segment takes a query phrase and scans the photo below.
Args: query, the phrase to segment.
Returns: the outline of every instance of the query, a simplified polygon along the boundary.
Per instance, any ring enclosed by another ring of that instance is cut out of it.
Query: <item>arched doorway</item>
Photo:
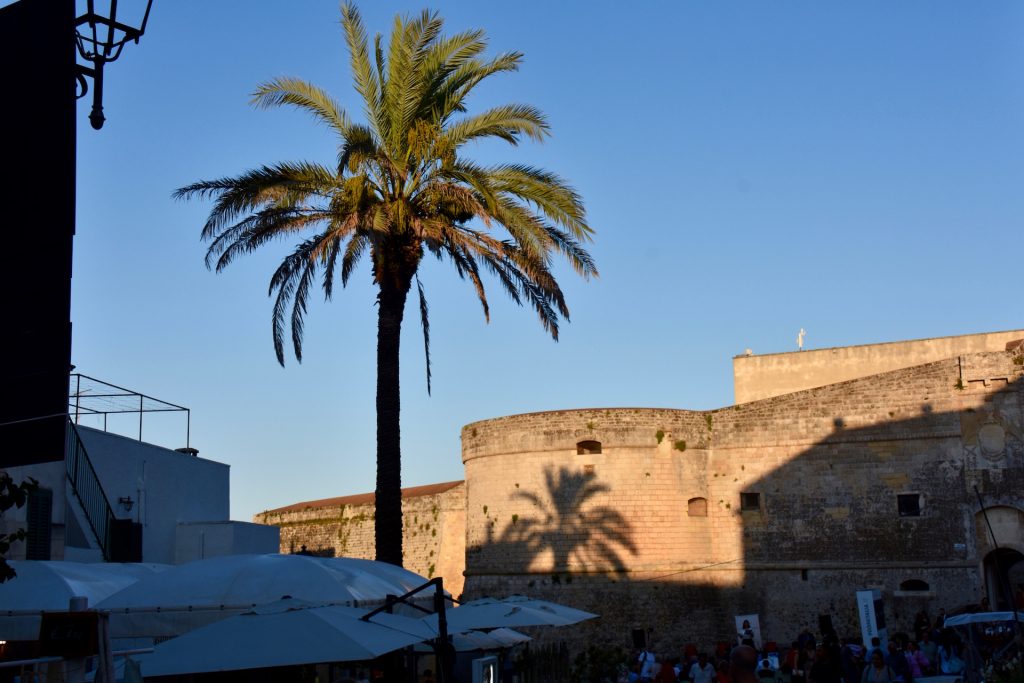
[[[986,592],[993,610],[1010,610],[1013,603],[1015,593],[1020,585],[1024,583],[1024,554],[1014,549],[1008,548],[998,548],[988,553],[984,559],[984,573],[986,585]]]

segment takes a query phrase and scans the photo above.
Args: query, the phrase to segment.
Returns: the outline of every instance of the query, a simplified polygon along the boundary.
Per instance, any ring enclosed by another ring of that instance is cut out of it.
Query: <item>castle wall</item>
[[[408,489],[402,499],[403,521],[403,563],[405,568],[429,578],[444,576],[446,590],[457,596],[463,592],[463,573],[465,550],[465,522],[466,512],[465,489],[463,481],[446,484]],[[280,553],[295,553],[305,546],[307,551],[319,556],[375,559],[374,523],[375,519],[373,496],[369,494],[299,504],[254,515],[254,522],[280,527]]]
[[[924,364],[968,354],[1005,351],[1007,343],[1024,338],[1024,330],[1008,331],[812,350],[796,352],[734,357],[733,362],[735,402],[739,404],[890,371]]]
[[[1003,352],[964,356],[709,412],[632,409],[563,411],[514,416],[470,424],[462,430],[467,483],[467,595],[522,592],[591,609],[606,617],[569,635],[580,644],[600,641],[627,646],[632,628],[650,629],[675,645],[697,638],[731,639],[735,614],[760,612],[765,638],[783,641],[828,613],[841,632],[856,634],[854,591],[872,586],[884,590],[892,624],[907,626],[918,608],[977,603],[984,588],[980,564],[991,546],[978,523],[975,484],[988,504],[1024,509],[1024,417],[1020,357]],[[919,501],[919,516],[900,516],[900,495]],[[903,591],[901,585],[910,580],[928,583],[927,591]],[[706,516],[693,515],[694,498],[706,499]],[[601,442],[599,455],[577,445],[588,440]],[[543,638],[563,638],[563,633],[542,633]]]
[[[676,560],[678,548],[699,542],[680,521],[680,510],[684,516],[688,499],[699,495],[705,471],[707,427],[702,414],[690,411],[635,409],[561,411],[512,416],[468,425],[462,430],[463,454],[467,485],[467,564],[480,571],[547,572],[615,569],[626,566],[636,569],[661,568]],[[599,441],[603,452],[578,454],[578,442]],[[701,520],[707,533],[712,533],[715,515]],[[692,553],[704,555],[704,549],[693,545]]]

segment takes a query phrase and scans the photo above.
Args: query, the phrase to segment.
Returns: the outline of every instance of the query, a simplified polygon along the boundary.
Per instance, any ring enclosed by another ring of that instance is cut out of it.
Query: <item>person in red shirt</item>
[[[733,683],[729,674],[729,661],[724,659],[719,662],[716,675],[715,683]]]
[[[676,675],[674,666],[667,656],[661,661],[661,666],[654,678],[654,683],[677,683],[678,679]]]

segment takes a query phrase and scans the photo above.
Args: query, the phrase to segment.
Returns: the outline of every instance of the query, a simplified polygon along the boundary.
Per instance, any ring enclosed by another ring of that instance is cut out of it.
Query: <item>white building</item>
[[[101,416],[105,426],[108,414],[138,412],[141,436],[142,417],[149,412],[177,410],[187,417],[187,409],[76,374],[71,381],[70,413],[63,459],[8,466],[9,458],[0,452],[0,467],[17,482],[32,477],[40,484],[24,508],[8,510],[0,520],[0,532],[9,533],[21,527],[28,531],[28,540],[13,545],[7,559],[181,563],[200,558],[243,553],[270,553],[279,551],[279,533],[276,527],[229,520],[229,465],[198,457],[198,451],[187,447],[176,450],[76,423],[74,417]]]

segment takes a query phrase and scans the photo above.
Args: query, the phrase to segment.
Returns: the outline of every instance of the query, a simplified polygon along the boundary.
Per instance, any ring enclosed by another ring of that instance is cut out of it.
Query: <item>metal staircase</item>
[[[104,561],[112,561],[112,550],[113,530],[115,518],[108,499],[102,488],[75,424],[69,418],[66,437],[65,458],[68,480],[89,524],[103,556]]]

